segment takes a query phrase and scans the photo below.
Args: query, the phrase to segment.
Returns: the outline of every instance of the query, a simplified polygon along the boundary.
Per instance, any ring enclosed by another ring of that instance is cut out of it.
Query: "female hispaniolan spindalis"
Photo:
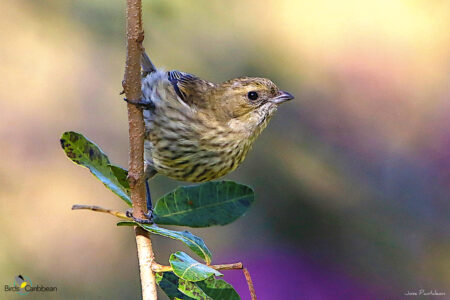
[[[162,174],[177,180],[192,182],[201,182],[216,179],[234,170],[244,159],[256,138],[266,126],[276,110],[278,105],[294,98],[290,93],[282,91],[270,80],[263,78],[241,77],[216,84],[199,78],[191,74],[177,71],[165,71],[156,69],[144,52],[141,60],[143,69],[142,88],[142,99],[137,102],[126,100],[143,108],[146,131],[145,146],[146,179],[150,178],[156,174]]]

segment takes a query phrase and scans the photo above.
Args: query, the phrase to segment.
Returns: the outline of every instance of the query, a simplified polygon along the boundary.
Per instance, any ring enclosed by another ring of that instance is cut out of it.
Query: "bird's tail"
[[[141,61],[142,71],[144,77],[151,73],[155,72],[156,70],[156,68],[148,56],[145,51],[142,51],[141,57]]]

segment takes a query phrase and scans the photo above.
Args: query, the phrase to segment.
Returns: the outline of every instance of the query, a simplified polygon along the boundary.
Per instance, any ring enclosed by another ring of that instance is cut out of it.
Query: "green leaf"
[[[178,240],[182,242],[188,246],[192,251],[200,257],[208,264],[211,262],[212,255],[210,251],[207,247],[202,239],[198,237],[187,231],[176,231],[163,228],[159,227],[154,224],[150,225],[144,224],[140,224],[136,223],[149,232],[167,237]]]
[[[203,290],[198,287],[196,283],[189,281],[184,280],[180,278],[179,279],[178,290],[181,292],[185,295],[197,300],[213,300],[213,298],[209,297]]]
[[[117,223],[116,226],[120,227],[129,226],[134,226],[138,225],[138,224],[132,221],[121,221]]]
[[[156,234],[178,240],[182,242],[188,246],[191,250],[202,258],[208,265],[211,261],[212,254],[202,239],[198,237],[187,231],[176,231],[163,228],[159,227],[154,224],[140,224],[133,221],[121,221],[116,224],[118,226],[140,226],[147,231],[151,233]]]
[[[197,185],[179,187],[164,196],[158,200],[154,209],[154,220],[156,224],[174,225],[196,227],[206,227],[216,225],[224,225],[232,222],[244,214],[247,210],[254,200],[254,192],[250,187],[230,181],[220,181],[218,182],[209,182]]]
[[[212,276],[202,281],[195,282],[187,281],[178,277],[172,272],[166,272],[162,273],[156,273],[156,282],[171,300],[176,298],[190,300],[194,299],[197,300],[240,300],[239,296],[232,286],[223,280],[217,279]]]
[[[118,166],[113,165],[109,165],[109,167],[112,172],[116,178],[117,180],[126,192],[128,196],[129,194],[130,196],[130,190],[129,183],[127,178],[128,174],[128,171]]]
[[[156,281],[159,286],[169,298],[170,299],[174,299],[193,300],[196,298],[192,298],[184,294],[178,290],[179,282],[179,277],[178,277],[172,272],[165,272],[161,273],[156,273]]]
[[[222,276],[221,273],[211,268],[206,265],[202,264],[188,256],[186,253],[178,251],[170,256],[169,262],[173,269],[173,272],[179,277],[185,280],[192,281],[194,282],[204,280],[211,276]]]
[[[110,167],[110,162],[108,158],[99,147],[79,133],[73,132],[65,132],[61,137],[60,142],[63,149],[68,157],[75,163],[88,168],[94,176],[98,178],[103,184],[123,200],[131,207],[131,201],[127,189],[122,185],[114,174]]]
[[[195,283],[204,293],[214,300],[218,299],[229,300],[240,300],[240,296],[238,294],[230,284],[223,280],[214,278],[215,277],[211,277],[203,281],[200,281]]]

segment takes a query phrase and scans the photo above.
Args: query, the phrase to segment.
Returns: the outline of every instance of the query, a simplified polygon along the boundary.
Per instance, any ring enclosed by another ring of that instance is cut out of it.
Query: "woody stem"
[[[128,104],[129,142],[129,159],[128,178],[130,189],[130,197],[132,201],[133,212],[133,216],[138,219],[142,219],[146,218],[147,209],[146,206],[144,168],[144,123],[142,110],[131,104]],[[141,72],[140,61],[142,49],[142,42],[144,38],[144,33],[142,27],[142,5],[141,0],[126,0],[126,26],[127,48],[126,62],[123,86],[127,99],[133,100],[137,100],[141,98]],[[151,268],[154,257],[151,241],[148,232],[138,226],[134,227],[135,232],[141,281],[142,295],[142,300],[156,300],[157,296],[155,275]]]

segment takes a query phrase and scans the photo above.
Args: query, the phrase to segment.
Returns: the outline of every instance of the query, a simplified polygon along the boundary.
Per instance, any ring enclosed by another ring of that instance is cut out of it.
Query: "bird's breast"
[[[148,101],[152,101],[155,109],[143,111],[146,130],[145,143],[145,159],[148,164],[159,173],[177,180],[193,182],[209,181],[223,176],[237,168],[244,159],[253,142],[253,138],[249,139],[247,135],[243,135],[241,130],[237,127],[219,122],[209,115],[198,111],[182,103],[167,80],[167,76],[160,72],[143,81],[143,97]]]
[[[158,172],[174,179],[193,182],[200,182],[215,179],[223,176],[235,169],[244,159],[252,144],[242,139],[239,134],[227,127],[200,119],[196,119],[195,116],[176,110],[156,110],[152,116],[146,120],[146,160]]]

